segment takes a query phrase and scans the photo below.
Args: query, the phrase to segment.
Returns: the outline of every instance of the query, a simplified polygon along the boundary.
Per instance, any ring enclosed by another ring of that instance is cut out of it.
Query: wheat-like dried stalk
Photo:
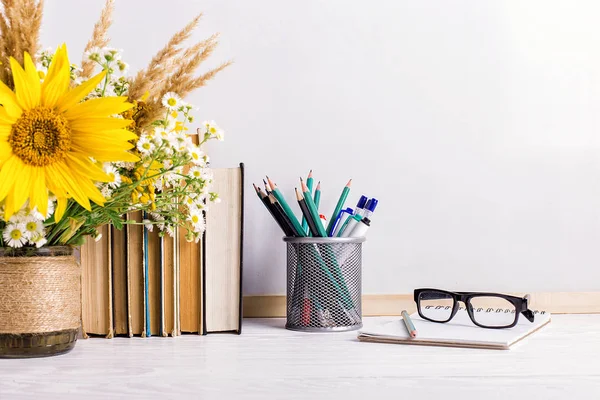
[[[181,30],[174,35],[169,41],[152,59],[147,68],[140,71],[132,81],[129,88],[129,96],[130,100],[135,100],[141,97],[155,82],[164,80],[168,75],[170,71],[170,63],[181,51],[180,45],[189,38],[192,32],[197,26],[203,14],[199,14]]]
[[[10,87],[13,86],[12,78],[9,61],[11,57],[15,58],[19,63],[23,63],[24,52],[28,52],[34,57],[39,48],[39,37],[43,11],[43,0],[1,0],[3,9],[0,15],[0,33],[1,37],[0,60],[2,64],[0,71],[0,79]]]
[[[107,46],[110,40],[107,35],[109,29],[112,24],[112,16],[114,9],[114,0],[107,0],[101,14],[99,21],[94,26],[92,37],[88,42],[85,48],[85,53],[95,47],[103,48]],[[94,68],[94,62],[84,57],[81,64],[82,71],[80,75],[83,79],[91,78]]]
[[[18,8],[20,23],[20,42],[22,47],[22,51],[26,51],[34,58],[39,48],[39,39],[44,5],[43,0],[36,1],[34,0],[27,0],[22,2],[22,6]],[[19,61],[22,62],[22,53]]]

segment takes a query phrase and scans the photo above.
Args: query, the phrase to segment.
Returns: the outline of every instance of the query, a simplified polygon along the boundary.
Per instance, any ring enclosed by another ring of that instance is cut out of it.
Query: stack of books
[[[244,170],[241,163],[239,168],[212,169],[214,178],[212,191],[218,193],[222,203],[214,204],[206,214],[206,231],[200,243],[186,242],[183,231],[177,232],[173,238],[167,235],[161,238],[156,229],[150,232],[141,225],[128,224],[120,231],[111,226],[105,226],[100,229],[102,239],[96,242],[90,239],[81,249],[82,281],[82,318],[83,334],[111,338],[116,335],[123,336],[176,336],[186,333],[206,334],[216,332],[230,332],[241,333],[242,303],[242,265]],[[142,223],[142,214],[134,213],[128,217]]]

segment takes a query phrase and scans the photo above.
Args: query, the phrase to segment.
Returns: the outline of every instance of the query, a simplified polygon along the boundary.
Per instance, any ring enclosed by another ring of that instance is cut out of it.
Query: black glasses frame
[[[534,323],[534,313],[528,308],[529,296],[519,297],[497,293],[475,292],[454,292],[431,288],[414,289],[414,300],[417,305],[418,314],[424,319],[433,322],[444,323],[448,322],[455,316],[459,309],[459,302],[464,303],[468,314],[472,322],[479,327],[490,329],[501,329],[514,327],[518,322],[520,313],[531,322]],[[509,302],[515,306],[515,319],[512,324],[501,326],[490,326],[482,325],[476,321],[473,312],[473,306],[470,300],[476,297],[499,297]],[[444,321],[439,321],[428,318],[422,312],[419,298],[421,294],[426,292],[436,292],[448,295],[453,299],[452,311],[450,317]]]

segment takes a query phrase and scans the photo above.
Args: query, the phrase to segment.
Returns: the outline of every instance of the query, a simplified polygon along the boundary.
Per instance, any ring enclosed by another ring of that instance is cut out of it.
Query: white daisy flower
[[[181,102],[181,97],[177,94],[173,92],[167,92],[162,98],[162,103],[167,109],[172,110],[176,110],[179,106]]]
[[[121,183],[121,177],[118,171],[114,166],[109,163],[104,163],[103,168],[104,172],[112,179],[109,183],[108,181],[108,187],[113,188],[113,189],[118,187]]]
[[[103,197],[108,200],[112,198],[113,191],[110,187],[109,185],[104,185],[100,190]]]
[[[157,141],[167,140],[169,137],[169,133],[162,127],[155,127],[154,131],[153,132],[153,138]]]
[[[153,230],[153,225],[151,221],[147,219],[145,219],[141,222],[143,222],[145,228],[150,232],[154,231]]]
[[[94,47],[84,53],[84,57],[88,59],[93,61],[100,62],[101,55],[102,57],[103,55],[103,50],[98,47]]]
[[[155,148],[154,142],[153,144],[146,135],[144,135],[139,138],[137,145],[137,148],[143,155],[147,155],[151,153]]]
[[[192,226],[193,226],[195,231],[203,231],[204,229],[204,219],[202,213],[198,210],[191,210],[187,218],[188,221],[191,222]]]
[[[6,225],[3,234],[4,243],[11,247],[15,248],[19,248],[23,246],[27,242],[28,238],[27,239],[25,224],[21,223],[10,223]]]
[[[204,153],[197,147],[189,149],[189,154],[192,162],[196,165],[204,165],[204,158],[203,160]]]
[[[190,169],[188,175],[196,179],[202,179],[202,175],[203,171],[202,169],[196,166],[191,168]]]
[[[35,242],[42,239],[44,236],[44,227],[42,221],[37,220],[33,217],[27,217],[23,223],[25,227],[25,234],[31,242]]]

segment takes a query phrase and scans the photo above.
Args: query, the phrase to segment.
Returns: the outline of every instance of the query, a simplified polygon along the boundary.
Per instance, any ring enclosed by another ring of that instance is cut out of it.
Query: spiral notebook
[[[418,332],[417,338],[411,338],[401,318],[390,321],[366,321],[364,328],[358,334],[358,340],[366,342],[371,342],[456,347],[461,347],[508,350],[514,344],[527,337],[549,323],[551,319],[551,314],[544,311],[534,311],[535,318],[533,324],[521,315],[516,326],[512,328],[500,329],[487,329],[479,327],[473,324],[464,307],[461,307],[453,319],[446,323],[437,323],[424,320],[416,313],[410,316]],[[473,312],[488,313],[487,318],[494,318],[494,313],[507,313],[512,311],[500,309],[478,309]],[[446,313],[442,310],[431,310],[431,312]]]

